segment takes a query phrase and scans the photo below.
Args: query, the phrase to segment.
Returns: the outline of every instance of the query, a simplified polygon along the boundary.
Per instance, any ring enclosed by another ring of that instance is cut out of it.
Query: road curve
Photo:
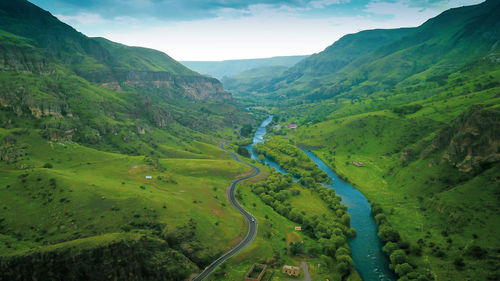
[[[231,183],[231,185],[227,193],[230,202],[244,217],[248,224],[248,231],[246,235],[242,241],[232,249],[221,256],[204,269],[200,274],[192,279],[192,281],[199,281],[203,280],[215,270],[217,266],[218,266],[243,249],[252,243],[257,233],[257,222],[255,218],[249,213],[245,210],[241,206],[237,201],[235,197],[235,191],[236,187],[240,182],[251,178],[256,176],[260,174],[260,169],[255,166],[245,162],[239,159],[239,158],[235,153],[228,151],[235,161],[245,164],[253,169],[253,173],[250,175],[239,179]],[[219,144],[223,150],[227,151],[224,147],[223,143]]]

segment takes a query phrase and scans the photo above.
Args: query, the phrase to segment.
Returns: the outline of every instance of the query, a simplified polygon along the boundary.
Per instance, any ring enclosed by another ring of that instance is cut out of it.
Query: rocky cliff
[[[450,125],[442,129],[433,140],[431,147],[434,151],[444,149],[443,159],[460,170],[467,173],[472,172],[480,172],[485,168],[500,160],[500,129],[498,125],[500,118],[500,110],[497,108],[484,108],[481,106],[474,106],[460,116]]]
[[[136,88],[153,87],[164,90],[164,94],[170,98],[175,98],[173,89],[181,89],[182,97],[200,101],[233,102],[232,95],[224,90],[221,82],[216,79],[198,75],[175,75],[169,72],[161,71],[137,71],[131,70],[129,71],[119,71],[114,73],[112,80],[106,79],[99,79],[97,82],[106,87],[113,90],[122,90],[124,85]]]

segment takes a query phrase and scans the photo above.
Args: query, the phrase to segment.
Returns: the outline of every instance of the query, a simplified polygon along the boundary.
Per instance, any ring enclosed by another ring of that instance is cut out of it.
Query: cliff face
[[[203,76],[187,68],[162,52],[150,49],[127,46],[109,41],[103,38],[89,38],[63,23],[49,13],[24,0],[0,1],[0,114],[5,113],[5,120],[0,120],[2,126],[14,127],[19,122],[41,130],[41,134],[51,140],[68,140],[96,144],[103,140],[114,141],[116,133],[126,134],[121,139],[130,139],[129,132],[141,135],[156,128],[166,129],[173,122],[190,129],[206,132],[230,125],[241,117],[230,93],[226,92],[218,80]],[[215,103],[228,104],[230,111],[205,110]],[[236,118],[225,118],[233,112]]]
[[[32,252],[6,257],[0,257],[0,281],[27,280],[29,275],[29,280],[132,280],[136,281],[155,280],[184,280],[190,272],[197,270],[197,266],[182,254],[170,248],[165,241],[142,238],[138,240],[128,240],[118,241],[96,247],[69,247],[59,249],[55,247],[44,252]]]
[[[467,173],[476,171],[480,171],[492,164],[500,160],[500,129],[498,125],[500,118],[500,111],[497,109],[486,109],[479,106],[475,106],[456,119],[451,125],[446,127],[433,139],[432,146],[432,150],[439,150],[444,149],[443,159],[460,170]]]
[[[169,72],[161,71],[132,71],[119,71],[114,73],[113,80],[106,80],[100,79],[99,83],[107,88],[120,91],[123,85],[141,88],[151,86],[156,88],[165,90],[164,93],[168,98],[174,98],[172,91],[174,88],[181,89],[182,97],[199,101],[232,102],[232,95],[224,90],[221,82],[213,78],[197,75],[175,75]]]

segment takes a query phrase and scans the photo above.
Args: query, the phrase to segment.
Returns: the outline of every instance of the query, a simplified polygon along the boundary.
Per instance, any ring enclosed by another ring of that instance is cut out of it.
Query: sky
[[[481,3],[484,0],[257,0],[253,1],[235,0],[28,0],[50,12],[62,21],[72,26],[79,31],[91,37],[104,37],[110,40],[132,46],[148,47],[165,52],[176,60],[187,61],[216,61],[232,59],[265,58],[267,57],[311,54],[320,52],[344,35],[368,29],[385,28],[414,27],[450,8]]]

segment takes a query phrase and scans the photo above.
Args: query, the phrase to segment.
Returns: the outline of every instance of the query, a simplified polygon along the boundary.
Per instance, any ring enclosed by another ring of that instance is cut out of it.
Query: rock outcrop
[[[212,101],[223,102],[232,101],[232,95],[224,90],[221,82],[216,79],[199,75],[195,76],[187,75],[175,75],[169,72],[161,71],[123,71],[114,73],[114,77],[112,81],[108,80],[99,79],[95,81],[108,88],[108,89],[122,91],[122,85],[137,87],[152,87],[165,90],[164,94],[169,98],[176,98],[173,94],[173,89],[180,89],[181,95],[187,98],[199,101]]]
[[[499,124],[500,110],[493,108],[484,108],[481,106],[474,106],[456,119],[452,124],[442,129],[440,133],[433,139],[431,147],[433,151],[444,149],[443,159],[460,170],[467,173],[476,171],[477,172],[481,171],[486,167],[500,160],[500,129]]]

